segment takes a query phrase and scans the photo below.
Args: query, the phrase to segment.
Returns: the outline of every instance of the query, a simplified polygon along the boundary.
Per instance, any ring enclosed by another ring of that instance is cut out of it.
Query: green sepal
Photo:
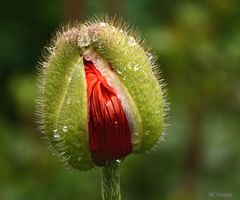
[[[88,143],[87,120],[87,94],[85,74],[82,57],[81,56],[81,50],[78,46],[76,36],[73,31],[71,37],[67,37],[63,33],[60,38],[57,39],[53,47],[54,48],[47,59],[47,64],[45,69],[43,69],[42,80],[40,85],[41,89],[40,101],[39,104],[41,108],[40,113],[42,121],[42,128],[51,146],[65,163],[73,167],[73,168],[85,171],[91,169],[94,165],[91,158]]]

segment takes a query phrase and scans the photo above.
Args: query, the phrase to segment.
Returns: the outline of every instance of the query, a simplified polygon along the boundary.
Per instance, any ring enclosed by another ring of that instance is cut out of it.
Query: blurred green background
[[[124,200],[192,200],[219,199],[240,200],[240,194],[240,92],[240,4],[239,0],[127,0],[122,1],[118,0],[85,0],[81,1],[73,0],[27,0],[23,1],[10,0],[1,2],[0,13],[0,77],[1,83],[0,114],[0,200],[67,200],[74,199],[93,200],[100,199],[100,181],[99,170],[83,173],[67,170],[63,166],[49,151],[43,142],[37,129],[34,114],[37,91],[36,81],[37,71],[35,66],[41,55],[41,51],[53,33],[59,25],[72,19],[84,20],[96,14],[107,13],[111,15],[117,14],[138,27],[148,42],[159,56],[158,61],[168,89],[168,100],[172,106],[169,116],[166,141],[161,143],[150,153],[130,156],[122,163],[121,172],[122,195]]]

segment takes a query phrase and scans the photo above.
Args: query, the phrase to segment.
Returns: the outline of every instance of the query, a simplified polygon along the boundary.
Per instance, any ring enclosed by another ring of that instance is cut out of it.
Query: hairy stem
[[[104,167],[103,166],[101,170],[102,180],[102,199],[105,200],[121,200],[120,187],[119,168],[119,163],[116,161],[108,161]]]

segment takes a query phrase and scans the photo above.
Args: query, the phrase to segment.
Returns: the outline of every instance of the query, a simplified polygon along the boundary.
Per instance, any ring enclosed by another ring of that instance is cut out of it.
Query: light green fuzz
[[[85,75],[82,57],[80,55],[81,51],[77,44],[77,31],[73,29],[65,33],[57,39],[50,54],[43,72],[41,84],[41,92],[39,105],[41,105],[40,115],[42,120],[42,128],[54,150],[56,150],[58,155],[68,164],[73,167],[80,170],[87,170],[93,167],[94,165],[91,159],[88,144],[87,121],[87,92]]]

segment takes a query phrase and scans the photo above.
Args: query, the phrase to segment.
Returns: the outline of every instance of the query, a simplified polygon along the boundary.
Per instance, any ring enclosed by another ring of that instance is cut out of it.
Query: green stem
[[[104,167],[103,166],[101,170],[102,180],[102,200],[121,200],[120,187],[119,168],[119,163],[116,161],[108,161]]]

